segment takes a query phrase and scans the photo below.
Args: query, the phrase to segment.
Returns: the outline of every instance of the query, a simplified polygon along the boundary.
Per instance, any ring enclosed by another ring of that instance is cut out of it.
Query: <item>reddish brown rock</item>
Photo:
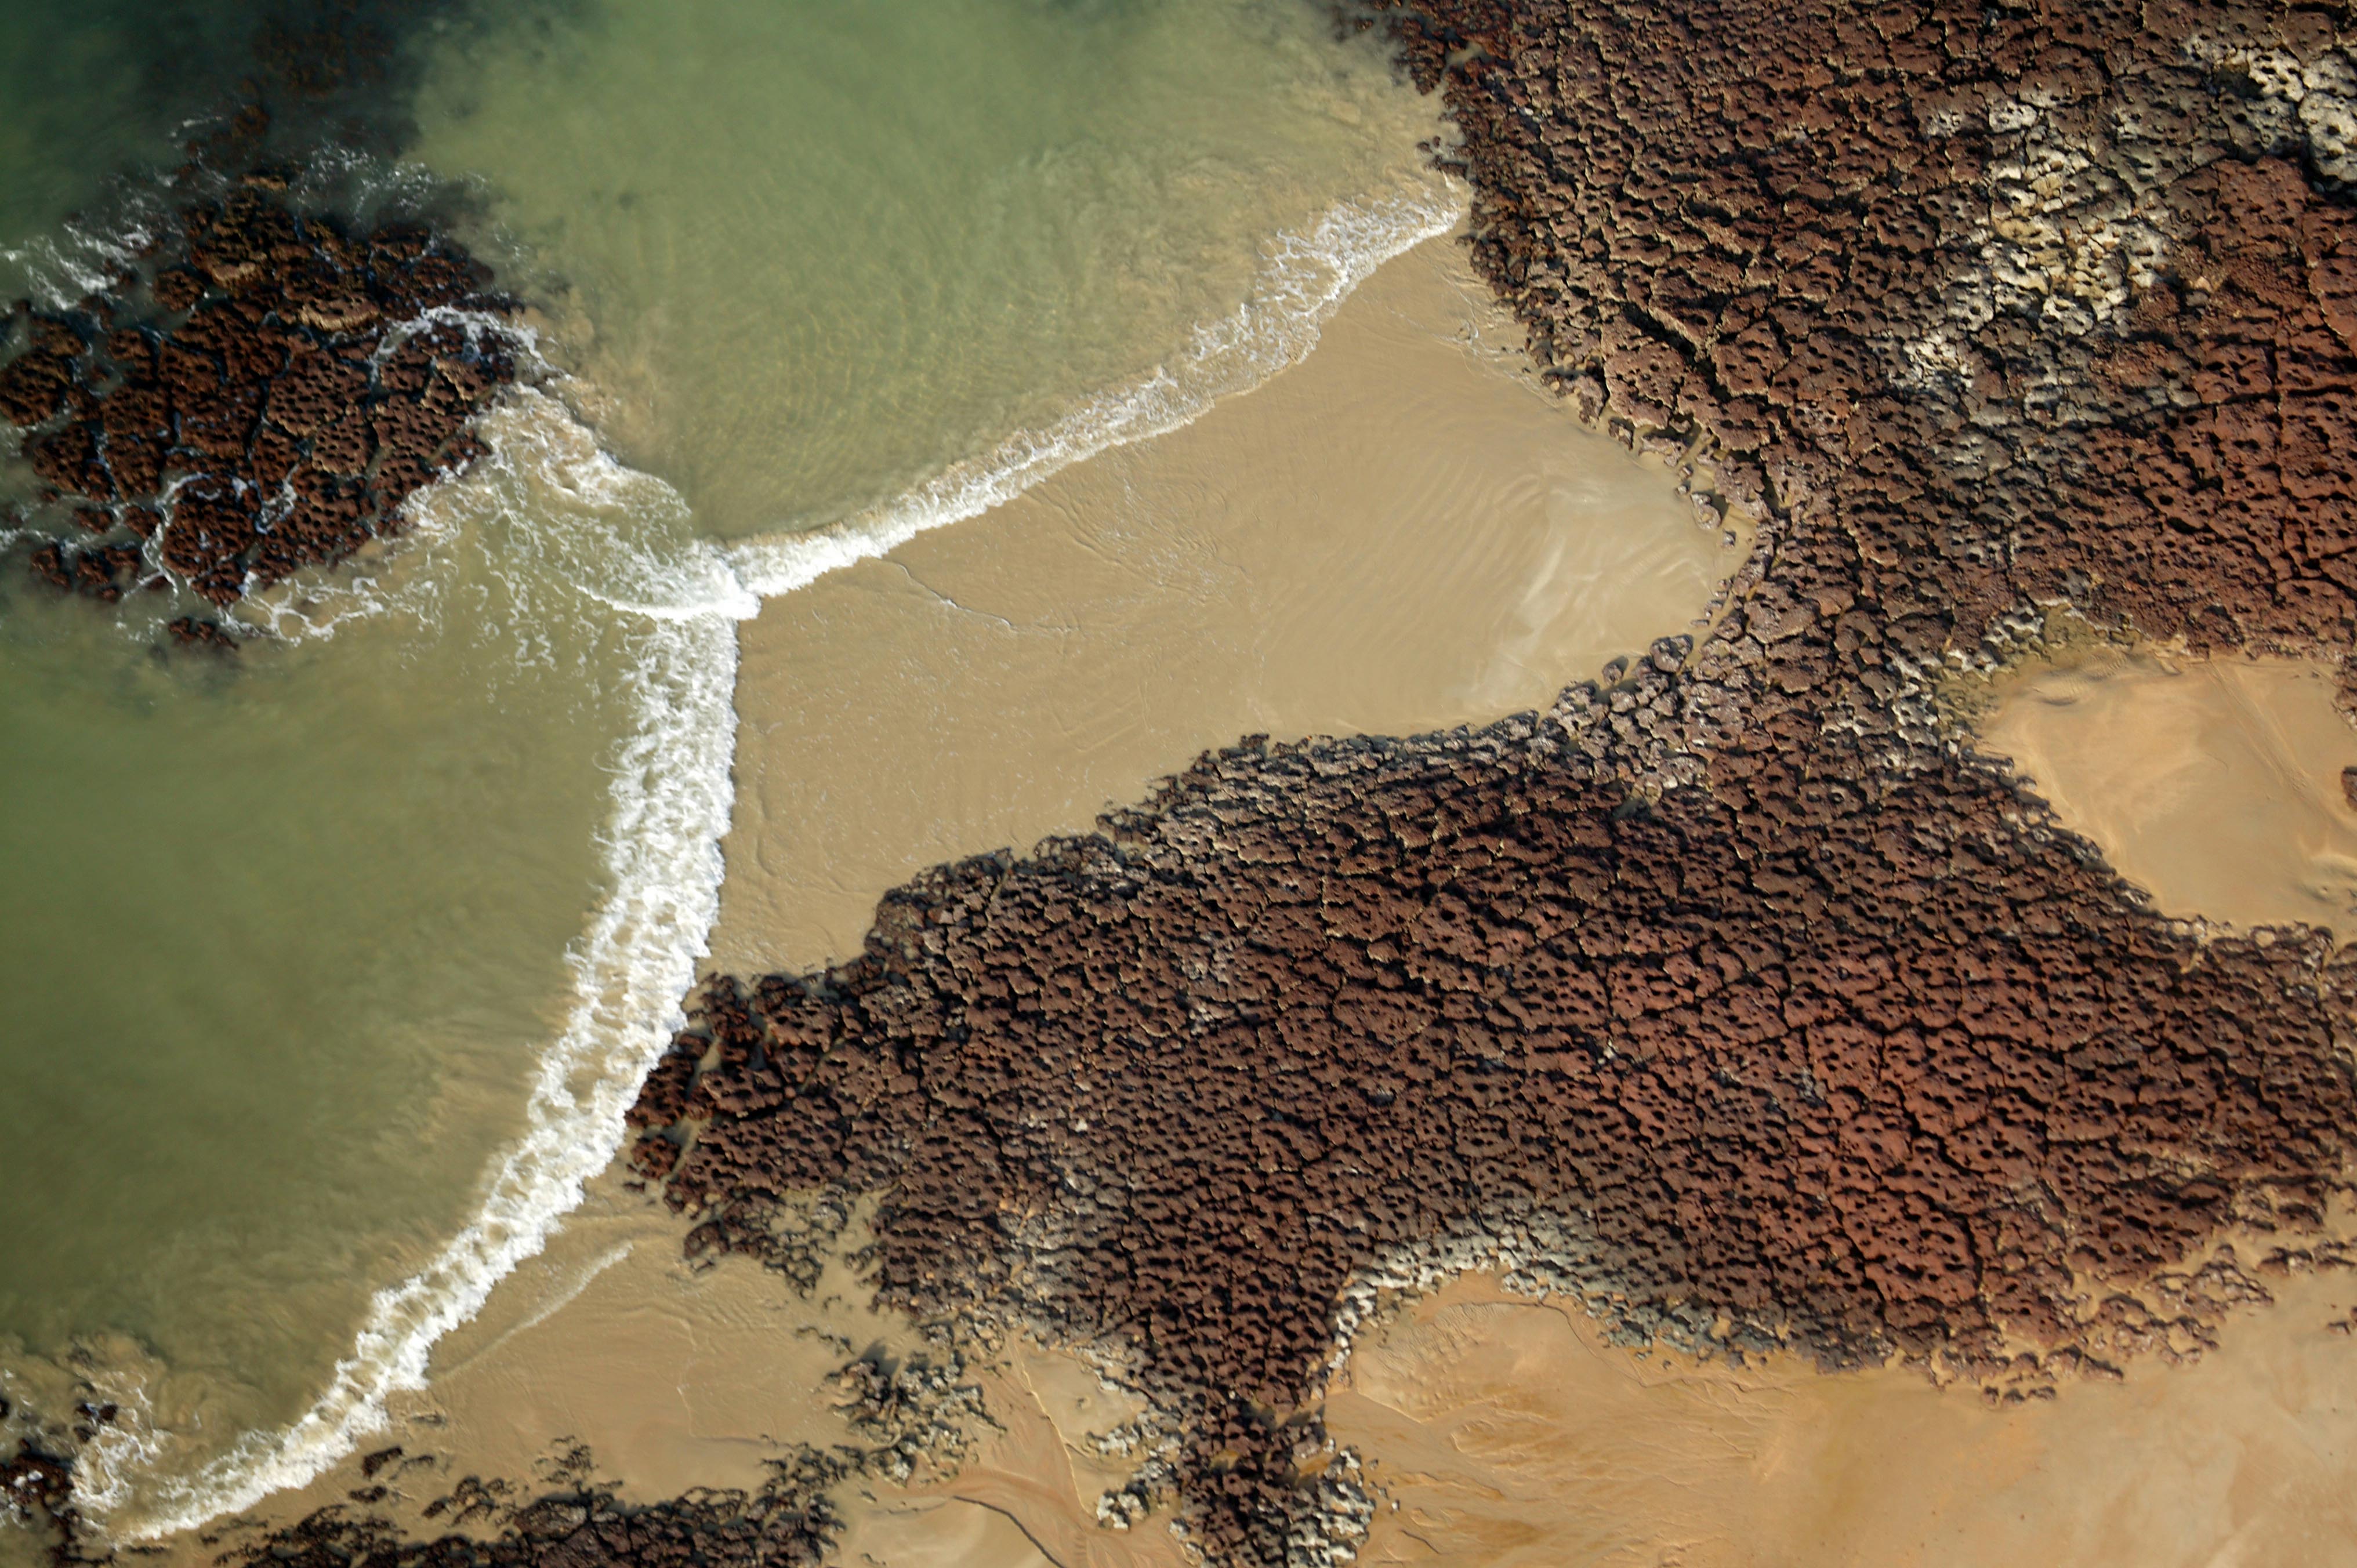
[[[24,450],[49,500],[74,495],[100,505],[74,515],[106,537],[95,547],[59,541],[32,556],[35,576],[112,601],[125,586],[118,552],[153,541],[156,565],[217,607],[303,570],[333,564],[399,527],[399,508],[419,489],[481,454],[464,428],[515,371],[495,332],[418,323],[425,310],[457,304],[495,317],[510,307],[480,293],[490,274],[447,242],[405,224],[352,235],[327,217],[293,212],[263,183],[247,182],[222,201],[187,207],[155,253],[168,258],[178,240],[192,264],[158,266],[145,290],[161,314],[122,325],[138,292],[136,276],[56,320],[18,306],[22,351],[0,368],[0,414],[28,429]]]

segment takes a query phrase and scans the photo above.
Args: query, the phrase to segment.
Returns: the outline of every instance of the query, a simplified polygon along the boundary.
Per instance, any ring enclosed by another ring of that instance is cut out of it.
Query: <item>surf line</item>
[[[718,913],[722,841],[731,817],[737,629],[761,604],[932,530],[974,518],[1091,456],[1178,429],[1308,356],[1340,304],[1383,263],[1459,225],[1469,208],[1464,187],[1437,177],[1413,191],[1339,204],[1308,228],[1278,234],[1246,300],[1230,314],[1198,326],[1181,351],[1140,381],[1095,397],[1044,431],[1018,435],[892,501],[814,530],[700,547],[707,559],[651,575],[651,591],[582,590],[641,627],[645,644],[631,675],[634,725],[615,762],[612,810],[600,839],[614,881],[570,956],[575,992],[565,1024],[538,1062],[522,1138],[500,1155],[483,1206],[422,1270],[374,1294],[354,1346],[312,1405],[289,1426],[250,1434],[188,1478],[156,1478],[158,1506],[132,1520],[109,1518],[132,1489],[121,1476],[84,1500],[94,1520],[119,1540],[140,1543],[190,1530],[309,1482],[390,1425],[387,1398],[425,1389],[433,1346],[479,1311],[498,1281],[533,1255],[623,1144],[625,1113],[640,1081],[685,1018],[683,1004]],[[565,439],[537,443],[551,488],[597,502],[683,508],[685,502],[658,478],[622,467],[577,424]]]

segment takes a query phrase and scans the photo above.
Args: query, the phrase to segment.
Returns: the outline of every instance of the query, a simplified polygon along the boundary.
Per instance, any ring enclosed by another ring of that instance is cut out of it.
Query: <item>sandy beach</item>
[[[2186,659],[2104,646],[2049,665],[2031,666],[1997,682],[1996,705],[1978,731],[1985,748],[2011,759],[2024,782],[2050,804],[2062,823],[2093,841],[2121,875],[2147,891],[2162,913],[2240,929],[2302,923],[2327,928],[2343,940],[2357,933],[2357,810],[2341,787],[2342,771],[2357,765],[2357,733],[2335,705],[2336,672],[2318,663],[2296,660]]]
[[[104,14],[0,18],[27,87],[0,158],[0,797],[16,1028],[0,1038],[0,1563],[539,1568],[2320,1568],[2357,1560],[2357,18],[2347,6],[1631,6],[1597,0],[1211,0],[1191,7],[618,0],[518,14],[465,0],[305,0],[211,19],[135,0]]]
[[[2345,1480],[2357,1454],[2357,1407],[2344,1375],[2357,1283],[2344,1272],[2268,1276],[2274,1305],[2231,1319],[2215,1348],[2190,1366],[2138,1359],[2120,1380],[2069,1379],[2049,1397],[2003,1403],[1900,1366],[1829,1376],[1787,1358],[1743,1368],[1609,1345],[1577,1304],[1506,1294],[1487,1276],[1467,1276],[1412,1308],[1357,1348],[1327,1407],[1330,1430],[1357,1447],[1394,1504],[1379,1510],[1361,1563],[1491,1568],[1577,1562],[1617,1568],[1986,1568],[2036,1562],[2106,1568],[2175,1568],[2261,1563],[2301,1568],[2344,1562],[2357,1521]]]

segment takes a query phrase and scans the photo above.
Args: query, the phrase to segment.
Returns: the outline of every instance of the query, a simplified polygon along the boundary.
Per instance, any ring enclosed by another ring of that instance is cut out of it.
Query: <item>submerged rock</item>
[[[308,569],[333,565],[403,528],[402,505],[419,489],[482,454],[466,427],[516,371],[500,328],[512,304],[487,292],[490,274],[457,246],[412,224],[390,223],[354,232],[326,214],[296,212],[264,181],[181,209],[145,264],[57,316],[18,302],[11,323],[18,351],[0,368],[0,415],[24,430],[23,453],[42,484],[37,516],[69,515],[77,532],[36,549],[29,568],[44,583],[112,602],[135,586],[183,585],[220,607]]]

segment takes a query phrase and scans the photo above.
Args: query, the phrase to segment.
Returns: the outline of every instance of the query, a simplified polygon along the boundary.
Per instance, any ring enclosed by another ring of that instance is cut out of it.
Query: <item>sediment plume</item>
[[[467,427],[516,369],[497,328],[512,305],[486,292],[490,274],[453,243],[405,222],[352,229],[324,214],[296,212],[264,181],[179,209],[144,263],[64,312],[17,302],[8,329],[17,352],[0,368],[0,415],[24,432],[23,453],[41,484],[26,522],[73,529],[31,552],[31,574],[57,588],[113,602],[131,590],[183,587],[219,609],[306,570],[333,565],[402,529],[402,504],[415,490],[481,454]],[[224,647],[231,635],[213,621],[187,618],[173,627],[176,641]]]
[[[2260,1300],[2246,1238],[2266,1232],[2276,1262],[2341,1259],[2325,1222],[2357,1133],[2349,1047],[2357,961],[2306,927],[2235,935],[2165,918],[1943,713],[1943,672],[2003,664],[2067,618],[2119,637],[2344,660],[2357,628],[2351,413],[2357,408],[2357,231],[2349,199],[2357,87],[2346,7],[2104,4],[1821,5],[1402,0],[1374,7],[1421,86],[1446,93],[1475,195],[1473,257],[1527,326],[1541,370],[1637,447],[1708,459],[1718,494],[1766,519],[1730,612],[1700,644],[1666,640],[1533,715],[1413,739],[1243,745],[1211,755],[1093,834],[934,869],[886,898],[862,958],[823,972],[715,982],[639,1101],[634,1164],[695,1222],[689,1249],[748,1252],[794,1273],[808,1195],[871,1195],[881,1297],[985,1342],[1017,1325],[1121,1368],[1171,1437],[1113,1520],[1166,1502],[1212,1562],[1324,1563],[1347,1559],[1372,1506],[1318,1419],[1324,1379],[1373,1282],[1488,1258],[1583,1299],[1620,1331],[1731,1354],[1778,1347],[1838,1368],[1900,1355],[2005,1388],[2202,1348],[2228,1309]]]

